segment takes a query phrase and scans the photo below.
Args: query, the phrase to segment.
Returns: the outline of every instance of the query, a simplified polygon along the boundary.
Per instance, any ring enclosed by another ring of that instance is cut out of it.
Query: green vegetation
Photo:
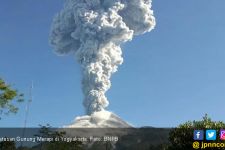
[[[23,94],[19,94],[17,90],[13,89],[10,85],[6,84],[0,77],[0,119],[1,119],[3,115],[7,115],[11,113],[15,113],[14,114],[18,112],[18,107],[16,107],[14,102],[22,102],[23,100]]]
[[[175,150],[180,149],[187,150],[192,149],[192,145],[194,141],[193,138],[193,131],[196,130],[200,130],[213,129],[217,130],[217,133],[219,133],[220,129],[225,129],[225,123],[224,123],[220,121],[212,121],[210,117],[208,117],[207,113],[203,118],[203,119],[199,121],[189,121],[185,123],[178,126],[178,128],[173,128],[169,134],[170,147],[169,145],[168,150]],[[222,142],[219,137],[219,134],[217,134],[217,141],[213,141],[216,142]],[[206,142],[208,141],[203,141]]]
[[[34,149],[39,148],[37,149],[52,150],[82,150],[83,143],[79,141],[74,141],[70,142],[60,141],[62,140],[56,141],[54,140],[50,142],[41,142],[36,148],[34,147],[30,149]],[[51,130],[52,127],[48,124],[45,126],[40,125],[41,129],[40,127],[39,133],[41,134],[35,136],[42,137],[51,138],[55,139],[56,138],[60,139],[66,136],[66,132],[64,131]]]
[[[7,141],[5,142],[0,142],[0,150],[16,150],[15,142]]]

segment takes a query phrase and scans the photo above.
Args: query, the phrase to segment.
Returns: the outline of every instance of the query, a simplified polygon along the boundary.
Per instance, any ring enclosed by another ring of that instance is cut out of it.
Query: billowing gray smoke
[[[155,25],[155,19],[153,15],[153,11],[151,9],[151,0],[66,0],[63,10],[56,15],[53,22],[50,35],[50,42],[57,54],[62,55],[71,53],[75,55],[79,63],[81,64],[83,73],[82,88],[84,96],[84,101],[83,103],[86,109],[87,114],[103,110],[107,107],[109,103],[105,95],[106,92],[111,86],[110,78],[113,73],[117,71],[118,66],[122,64],[123,60],[120,45],[125,42],[132,40],[133,36],[145,33],[153,29]]]

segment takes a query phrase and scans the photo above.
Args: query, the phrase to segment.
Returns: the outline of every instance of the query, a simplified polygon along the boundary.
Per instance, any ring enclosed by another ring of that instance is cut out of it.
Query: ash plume
[[[52,25],[50,35],[50,43],[54,48],[56,53],[59,55],[74,54],[82,69],[83,78],[82,81],[82,89],[84,96],[83,104],[88,115],[104,110],[108,105],[109,103],[105,95],[106,92],[111,86],[110,78],[113,73],[117,71],[119,65],[123,63],[122,52],[120,45],[125,42],[132,40],[133,36],[142,34],[151,31],[155,25],[155,19],[153,15],[153,11],[151,9],[151,0],[66,0],[64,8],[55,16]]]

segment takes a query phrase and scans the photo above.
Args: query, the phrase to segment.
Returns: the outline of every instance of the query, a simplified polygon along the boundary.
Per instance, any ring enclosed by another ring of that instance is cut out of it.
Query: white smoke
[[[153,11],[151,9],[151,0],[66,0],[63,10],[56,15],[53,22],[50,35],[50,43],[54,48],[57,54],[61,55],[73,53],[82,67],[83,76],[82,83],[82,88],[84,96],[84,101],[83,103],[87,114],[92,114],[96,112],[104,110],[108,105],[109,103],[105,95],[106,92],[111,86],[110,78],[113,73],[117,71],[118,66],[122,64],[123,60],[122,55],[122,51],[120,47],[121,44],[132,39],[134,35],[138,35],[152,30],[155,25],[155,19],[153,15]]]

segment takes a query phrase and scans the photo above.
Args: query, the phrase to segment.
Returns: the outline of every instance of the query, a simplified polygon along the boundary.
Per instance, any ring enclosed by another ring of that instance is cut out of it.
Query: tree
[[[23,100],[23,94],[20,94],[17,90],[13,89],[10,85],[6,84],[0,77],[0,120],[2,115],[7,115],[11,113],[15,113],[14,114],[18,112],[18,107],[15,106],[14,102],[22,102]]]
[[[55,130],[48,124],[45,126],[40,125],[41,129],[40,127],[39,134],[34,136],[38,137],[51,138],[54,140],[50,142],[40,142],[36,147],[37,148],[41,150],[43,149],[46,150],[56,150],[54,149],[61,150],[82,150],[83,144],[81,141],[72,141],[70,142],[62,141],[61,138],[67,137],[67,133],[64,131],[59,131]],[[55,138],[58,138],[59,140],[60,141],[56,141]],[[32,149],[35,149],[35,146],[34,148]]]
[[[194,141],[193,138],[193,134],[194,130],[200,130],[213,129],[217,130],[217,133],[219,133],[220,129],[224,129],[225,127],[225,123],[224,123],[220,121],[212,121],[210,117],[209,118],[207,114],[203,117],[203,119],[199,121],[189,121],[185,123],[178,126],[178,128],[173,128],[169,134],[170,147],[169,145],[168,150],[175,150],[180,149],[187,150],[192,149],[192,145]],[[219,140],[219,137],[217,137],[217,141],[214,142],[221,142],[223,141]],[[207,142],[209,141],[205,141],[203,142]]]
[[[0,150],[16,150],[15,142],[11,141],[2,141],[4,142],[0,142]]]

